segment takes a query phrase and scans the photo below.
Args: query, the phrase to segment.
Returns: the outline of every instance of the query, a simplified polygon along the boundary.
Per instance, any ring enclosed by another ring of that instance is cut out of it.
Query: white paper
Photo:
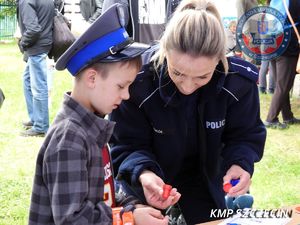
[[[240,215],[237,214],[231,218],[229,218],[218,224],[219,225],[276,225],[285,225],[291,221],[291,218],[240,218]]]

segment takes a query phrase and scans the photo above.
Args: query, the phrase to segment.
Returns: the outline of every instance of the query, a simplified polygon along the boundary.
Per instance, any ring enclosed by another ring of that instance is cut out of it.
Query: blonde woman
[[[223,185],[233,179],[239,179],[239,183],[229,190],[228,196],[236,196],[246,193],[249,189],[254,168],[254,163],[260,160],[263,154],[266,132],[260,117],[258,92],[256,83],[258,72],[255,66],[241,59],[225,58],[225,35],[219,14],[215,7],[210,1],[202,0],[182,0],[169,22],[161,39],[159,47],[151,62],[143,67],[130,89],[130,99],[122,103],[118,109],[112,112],[110,119],[117,122],[111,143],[114,170],[118,180],[124,183],[145,203],[157,208],[164,209],[178,201],[187,224],[194,224],[214,220],[211,215],[212,209],[221,209],[225,208]],[[164,184],[169,184],[173,186],[169,197],[165,200],[162,195]]]

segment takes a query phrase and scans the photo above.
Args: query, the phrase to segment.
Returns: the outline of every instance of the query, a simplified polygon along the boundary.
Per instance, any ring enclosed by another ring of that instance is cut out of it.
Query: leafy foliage
[[[258,4],[261,5],[266,5],[267,1],[268,0],[258,0]]]
[[[16,0],[0,0],[0,19],[2,19],[7,16],[10,16],[11,17],[16,15]]]

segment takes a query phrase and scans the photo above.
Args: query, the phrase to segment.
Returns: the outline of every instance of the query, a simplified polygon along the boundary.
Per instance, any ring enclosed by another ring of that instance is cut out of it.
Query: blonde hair
[[[182,0],[176,9],[166,27],[166,29],[160,41],[160,47],[158,52],[153,57],[156,68],[163,64],[167,52],[171,50],[175,50],[181,53],[185,53],[197,57],[201,56],[210,57],[217,57],[217,59],[222,61],[226,74],[228,70],[228,65],[226,57],[226,38],[221,18],[214,4],[207,0]]]

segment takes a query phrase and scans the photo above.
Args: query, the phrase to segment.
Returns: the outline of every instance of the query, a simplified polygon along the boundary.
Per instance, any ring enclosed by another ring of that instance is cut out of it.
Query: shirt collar
[[[64,100],[63,104],[67,107],[65,107],[65,111],[66,115],[73,114],[71,118],[76,118],[76,119],[80,124],[81,127],[87,132],[89,137],[94,138],[99,145],[102,145],[108,142],[113,132],[114,126],[115,126],[115,122],[110,121],[100,117],[100,116],[95,114],[95,113],[90,111],[81,105],[74,99],[70,96],[70,93],[66,93],[64,96]]]

